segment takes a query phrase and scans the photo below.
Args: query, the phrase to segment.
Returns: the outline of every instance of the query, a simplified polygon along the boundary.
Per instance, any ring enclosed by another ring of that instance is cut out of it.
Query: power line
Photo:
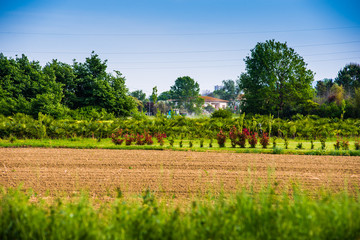
[[[120,69],[131,70],[153,70],[172,69],[198,69],[217,68],[238,67],[240,67],[243,65],[239,64],[235,64],[237,65],[222,65],[204,66],[194,66],[176,67],[119,67]],[[353,57],[351,58],[343,58],[333,59],[319,60],[309,61],[309,63],[317,62],[330,61],[337,61],[344,60],[359,59],[360,61],[360,57]]]
[[[238,35],[251,34],[274,33],[279,33],[302,32],[325,31],[339,30],[352,29],[360,28],[360,26],[346,26],[344,27],[317,28],[297,29],[277,30],[251,31],[229,32],[207,32],[185,33],[74,33],[58,32],[60,33],[52,32],[31,32],[9,31],[1,31],[0,34],[19,35],[36,35],[59,36],[101,36],[99,37],[106,36],[110,36],[114,37],[119,36],[123,37],[126,36],[162,36],[160,37],[167,36],[193,36],[200,35],[198,36],[205,35]]]
[[[145,54],[143,55],[158,54],[178,54],[199,53],[210,53],[227,52],[231,52],[250,51],[250,49],[246,48],[242,48],[244,49],[231,49],[209,50],[200,50],[178,51],[155,51],[133,52],[100,52],[96,54],[117,55],[138,55]],[[10,51],[5,50],[4,52],[12,53],[23,52],[35,54],[89,54],[89,52],[85,52],[65,51],[20,51],[8,50]],[[337,42],[333,43],[319,43],[315,44],[297,45],[290,47],[293,48],[311,47],[318,46],[339,45],[348,44],[359,43],[360,41],[358,40],[356,41]]]
[[[227,59],[207,60],[201,60],[181,61],[138,61],[134,62],[128,61],[109,61],[109,63],[118,63],[137,64],[155,64],[174,63],[191,63],[210,62],[222,62],[239,61],[243,61],[243,58],[238,58],[234,59]],[[360,51],[344,51],[340,52],[336,52],[324,53],[311,54],[301,55],[305,57],[312,56],[332,55],[337,54],[352,53],[356,53],[360,52]]]
[[[311,62],[322,62],[333,61],[348,60],[355,59],[359,59],[360,61],[360,57],[348,57],[350,58],[345,58],[331,59],[318,60],[308,61]]]

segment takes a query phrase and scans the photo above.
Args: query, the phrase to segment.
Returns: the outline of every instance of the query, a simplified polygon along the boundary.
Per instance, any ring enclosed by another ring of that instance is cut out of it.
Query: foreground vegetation
[[[69,201],[59,199],[51,203],[35,197],[34,192],[25,193],[19,190],[2,190],[0,206],[0,239],[7,239],[237,239],[241,238],[250,239],[358,239],[360,235],[360,203],[359,194],[352,196],[345,191],[337,194],[326,192],[320,193],[314,198],[294,187],[280,194],[274,194],[275,188],[270,186],[257,193],[244,190],[229,196],[222,194],[215,196],[209,195],[182,206],[156,198],[150,191],[146,191],[138,201],[129,201],[123,197],[119,189],[115,199],[107,203],[97,203],[85,196]]]

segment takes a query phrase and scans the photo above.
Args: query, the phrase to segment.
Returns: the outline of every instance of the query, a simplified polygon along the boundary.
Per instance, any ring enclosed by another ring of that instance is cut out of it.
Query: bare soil
[[[251,187],[258,189],[270,181],[282,189],[294,182],[309,190],[324,188],[336,191],[342,190],[345,186],[354,191],[360,184],[360,157],[317,156],[250,154],[201,152],[159,151],[133,150],[54,149],[36,148],[0,148],[0,187],[18,187],[21,183],[23,189],[31,188],[42,196],[47,195],[70,194],[85,190],[94,196],[113,195],[118,188],[124,193],[141,193],[146,189],[150,189],[156,192],[177,196],[185,196],[223,191],[230,192]]]

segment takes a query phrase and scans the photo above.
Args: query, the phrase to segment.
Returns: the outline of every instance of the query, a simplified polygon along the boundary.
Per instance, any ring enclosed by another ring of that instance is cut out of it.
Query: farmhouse
[[[228,104],[229,101],[212,97],[206,96],[200,96],[200,98],[204,99],[204,107],[210,105],[216,109],[216,110],[223,109],[227,108]]]

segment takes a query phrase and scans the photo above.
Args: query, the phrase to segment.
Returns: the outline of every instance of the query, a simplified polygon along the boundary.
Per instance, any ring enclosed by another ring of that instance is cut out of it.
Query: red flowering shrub
[[[220,131],[217,135],[217,141],[219,145],[219,147],[225,147],[226,138],[226,134],[222,132],[224,131],[221,130]]]
[[[132,141],[133,143],[134,138],[132,134],[125,134],[124,136],[125,140],[125,144],[127,145],[131,145]]]
[[[111,135],[112,141],[115,145],[120,145],[122,144],[124,140],[123,135],[123,130],[121,129],[117,131]]]
[[[231,146],[234,148],[236,147],[238,140],[237,142],[238,135],[238,131],[236,127],[234,126],[230,129],[229,136],[231,142]]]
[[[145,139],[144,135],[137,133],[136,138],[135,137],[136,143],[134,144],[139,145],[144,145],[145,143]]]
[[[144,132],[145,142],[147,145],[152,145],[153,143],[152,136],[145,130]]]
[[[256,132],[251,134],[250,134],[248,138],[248,141],[251,146],[251,148],[255,148],[256,145],[258,140],[257,138],[257,134]]]
[[[268,135],[267,133],[263,133],[261,138],[260,139],[260,143],[263,147],[264,148],[268,148],[266,147],[270,144],[269,141],[270,140]]]
[[[238,139],[239,139],[237,143],[241,148],[245,148],[246,142],[246,138],[247,140],[250,134],[248,130],[249,129],[243,128],[242,132],[240,133],[238,133]]]
[[[162,146],[164,145],[164,138],[166,138],[167,137],[165,133],[157,133],[156,136],[157,140],[161,147]]]

